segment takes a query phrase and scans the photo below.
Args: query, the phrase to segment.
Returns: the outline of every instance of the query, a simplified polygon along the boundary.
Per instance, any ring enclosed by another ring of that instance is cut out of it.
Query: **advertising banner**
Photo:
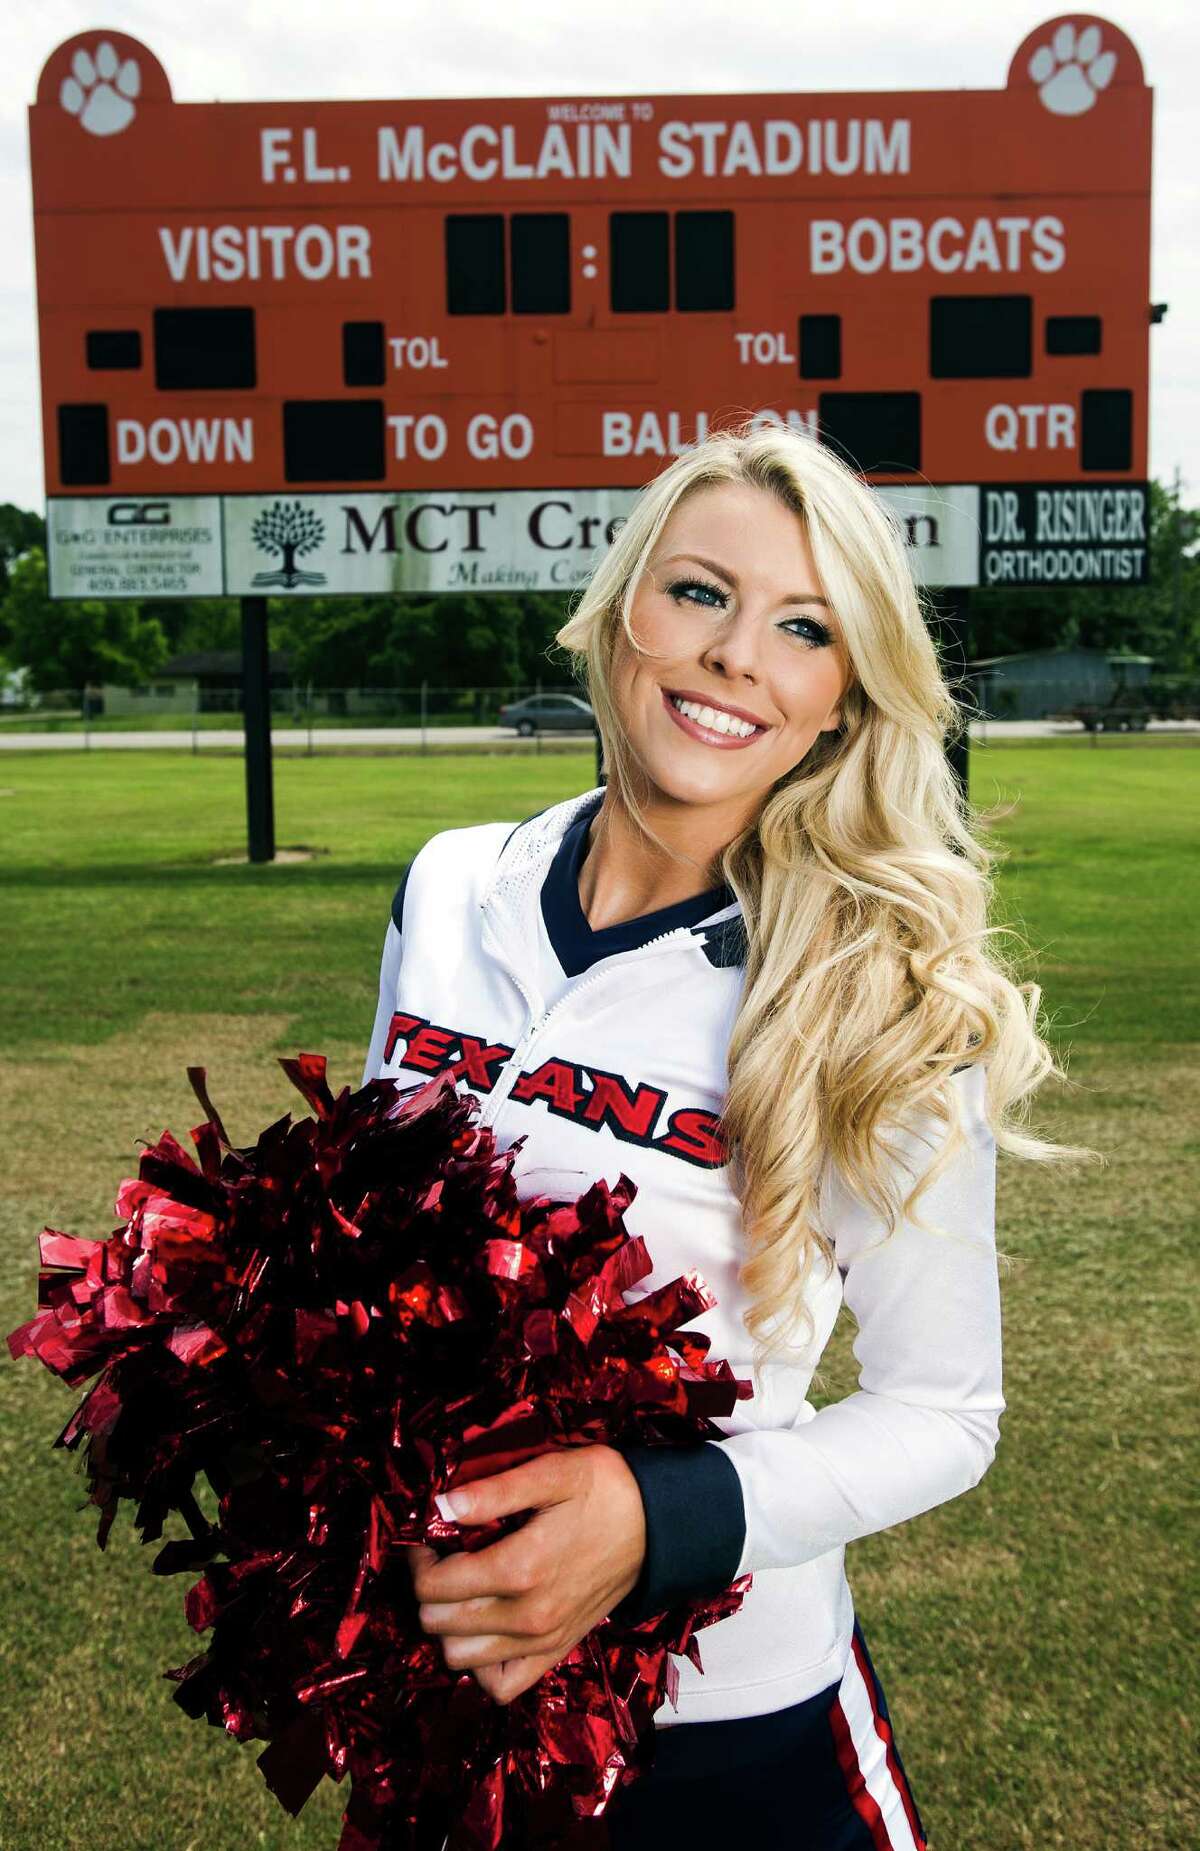
[[[53,598],[113,600],[119,598],[209,597],[222,595],[224,587],[221,542],[221,504],[216,496],[133,498],[56,498],[49,501],[47,513],[47,559],[50,593]]]
[[[452,490],[393,495],[359,493],[138,499],[66,498],[51,500],[48,518],[50,593],[53,598],[253,595],[295,597],[397,594],[572,591],[585,582],[637,496],[636,489],[566,489],[534,491]],[[941,487],[882,487],[875,491],[898,515],[916,580],[927,586],[979,583],[980,491],[974,484]]]

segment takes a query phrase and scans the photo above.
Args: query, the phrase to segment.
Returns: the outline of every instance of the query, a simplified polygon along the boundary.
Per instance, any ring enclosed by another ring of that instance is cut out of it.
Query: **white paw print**
[[[77,49],[72,60],[72,74],[63,79],[60,89],[60,104],[69,114],[78,117],[83,127],[94,135],[109,136],[122,132],[134,118],[134,100],[139,95],[141,84],[139,67],[133,57],[121,61],[111,43],[104,39],[96,46],[94,57],[82,46]]]
[[[1097,25],[1089,25],[1079,32],[1071,22],[1058,25],[1051,43],[1038,46],[1030,59],[1029,74],[1038,86],[1041,102],[1053,113],[1066,116],[1080,115],[1092,107],[1099,92],[1109,85],[1116,67],[1116,53],[1101,50],[1101,32]]]

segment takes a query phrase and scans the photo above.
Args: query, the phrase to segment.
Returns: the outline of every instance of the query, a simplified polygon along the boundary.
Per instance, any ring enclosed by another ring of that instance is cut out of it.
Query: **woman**
[[[625,1225],[644,1237],[655,1269],[632,1299],[695,1267],[719,1302],[693,1325],[754,1389],[719,1426],[725,1438],[686,1448],[593,1446],[547,1455],[452,1495],[450,1512],[464,1524],[529,1510],[522,1528],[480,1553],[410,1552],[422,1625],[499,1703],[513,1700],[608,1614],[636,1619],[751,1575],[741,1610],[699,1634],[704,1672],[679,1659],[678,1707],[659,1710],[654,1768],[607,1808],[615,1851],[638,1851],[682,1831],[694,1851],[748,1840],[812,1851],[916,1851],[926,1841],[843,1571],[845,1544],[930,1509],[976,1485],[993,1459],[1004,1402],[994,1220],[995,1146],[1040,1159],[1079,1153],[1020,1134],[1005,1115],[1057,1066],[1037,1030],[1038,986],[1016,984],[988,946],[989,857],[962,810],[943,741],[959,720],[924,623],[897,526],[871,491],[825,448],[795,431],[746,429],[716,434],[673,462],[644,490],[556,639],[577,654],[602,737],[607,783],[524,820],[441,832],[424,845],[401,882],[384,948],[379,1008],[364,1078],[391,1073],[405,1084],[448,1065],[478,1095],[501,1150],[522,1138],[513,1172],[529,1190],[571,1199],[598,1175],[637,1183]],[[843,1301],[856,1317],[860,1390],[818,1412],[804,1398]]]

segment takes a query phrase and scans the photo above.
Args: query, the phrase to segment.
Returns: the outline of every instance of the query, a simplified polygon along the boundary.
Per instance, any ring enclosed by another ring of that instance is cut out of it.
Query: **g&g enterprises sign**
[[[48,507],[47,544],[51,595],[57,598],[98,599],[220,596],[224,590],[220,498],[215,496],[51,499]]]

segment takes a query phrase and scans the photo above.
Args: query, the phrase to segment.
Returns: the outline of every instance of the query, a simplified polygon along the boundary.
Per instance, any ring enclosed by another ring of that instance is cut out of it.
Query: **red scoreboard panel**
[[[880,485],[970,487],[983,537],[1025,543],[1041,505],[1060,540],[1092,546],[1136,541],[1147,466],[1151,97],[1134,44],[1111,22],[1076,14],[1040,26],[1016,49],[1002,90],[259,103],[175,103],[162,64],[136,39],[100,29],[69,39],[46,61],[30,120],[47,498],[68,532],[79,503],[202,498],[205,516],[228,522],[233,498],[287,497],[301,508],[406,505],[435,491],[591,491],[610,512],[680,449],[747,413],[812,428]],[[1106,493],[1034,499],[1064,484]],[[56,595],[84,595],[67,587],[51,552]]]

